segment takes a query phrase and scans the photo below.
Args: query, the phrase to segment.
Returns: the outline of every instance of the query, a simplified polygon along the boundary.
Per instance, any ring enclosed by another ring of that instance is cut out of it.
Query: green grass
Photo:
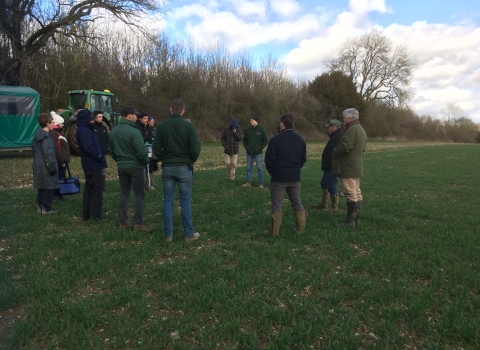
[[[184,244],[178,205],[176,201],[174,241],[168,245],[162,238],[162,187],[146,194],[145,209],[146,223],[154,227],[154,234],[118,231],[117,209],[119,185],[115,177],[115,163],[109,160],[107,191],[104,205],[108,222],[79,224],[72,220],[81,215],[81,195],[70,196],[66,204],[54,204],[57,215],[42,217],[35,214],[35,190],[29,188],[31,161],[27,156],[0,159],[0,338],[0,348],[11,349],[321,349],[480,349],[480,188],[476,181],[480,176],[480,146],[382,142],[371,142],[364,157],[365,175],[361,182],[365,203],[360,226],[355,229],[341,229],[334,226],[345,218],[345,201],[339,202],[343,212],[336,214],[309,209],[319,201],[320,157],[323,144],[308,144],[308,162],[302,173],[302,198],[308,212],[306,233],[293,236],[294,219],[291,205],[285,200],[281,235],[278,239],[264,238],[261,232],[269,226],[269,190],[240,187],[245,180],[245,158],[240,153],[236,182],[226,180],[221,148],[218,144],[205,144],[194,175],[193,203],[194,227],[202,236],[198,243]],[[73,173],[80,173],[79,158],[72,160]]]

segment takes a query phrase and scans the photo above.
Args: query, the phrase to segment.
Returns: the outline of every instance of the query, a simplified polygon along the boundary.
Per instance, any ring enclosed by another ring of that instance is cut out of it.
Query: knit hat
[[[64,119],[59,115],[57,114],[53,111],[51,111],[50,114],[52,116],[53,120],[53,124],[57,125],[62,124],[64,123]]]
[[[148,121],[152,120],[153,119],[155,118],[152,116],[148,116]]]
[[[259,117],[257,116],[252,116],[251,119],[255,120],[258,124],[259,122]]]
[[[328,123],[324,125],[325,127],[334,126],[338,128],[342,127],[341,126],[341,122],[340,121],[336,119],[333,119],[328,122]]]

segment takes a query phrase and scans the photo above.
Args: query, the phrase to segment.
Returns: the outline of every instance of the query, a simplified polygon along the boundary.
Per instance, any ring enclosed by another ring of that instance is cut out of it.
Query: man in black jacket
[[[107,126],[103,119],[103,115],[101,111],[93,111],[94,121],[94,131],[99,141],[101,150],[103,155],[105,159],[105,165],[106,163],[106,157],[108,149],[108,136],[110,131]],[[106,167],[102,171],[102,186],[104,191],[106,191]]]
[[[296,227],[294,233],[301,233],[305,230],[306,222],[306,212],[301,200],[301,180],[300,176],[301,170],[306,161],[306,144],[302,137],[293,131],[294,117],[292,114],[283,114],[280,119],[280,134],[275,136],[269,141],[267,150],[265,156],[265,163],[267,170],[271,176],[270,188],[271,198],[271,229],[263,233],[268,236],[278,236],[282,218],[282,205],[285,192],[287,193],[294,211]]]
[[[341,128],[341,122],[335,119],[324,125],[328,128],[328,134],[330,138],[325,147],[322,153],[322,159],[321,170],[324,172],[320,183],[322,190],[322,199],[321,203],[314,206],[315,209],[327,210],[328,206],[328,198],[330,197],[333,212],[338,212],[338,193],[337,188],[339,177],[332,175],[332,168],[333,150],[343,135],[343,132]]]

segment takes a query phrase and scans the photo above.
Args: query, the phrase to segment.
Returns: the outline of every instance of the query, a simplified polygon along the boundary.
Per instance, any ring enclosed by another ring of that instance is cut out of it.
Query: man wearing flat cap
[[[324,125],[328,130],[329,141],[327,143],[322,153],[321,171],[323,171],[323,175],[320,184],[322,191],[322,198],[321,203],[314,206],[315,209],[328,210],[328,200],[330,196],[332,211],[334,212],[338,212],[338,196],[337,189],[339,178],[340,177],[332,175],[332,170],[333,150],[337,143],[343,136],[343,132],[341,128],[341,123],[338,119],[333,119],[328,123]]]
[[[252,116],[250,120],[251,127],[246,130],[243,139],[243,145],[246,151],[247,168],[246,183],[241,186],[246,187],[250,187],[251,185],[253,162],[255,160],[258,172],[259,182],[259,188],[264,188],[264,172],[262,163],[263,161],[263,149],[268,145],[268,138],[266,130],[259,125],[259,116]]]
[[[122,118],[117,126],[113,128],[109,135],[109,147],[111,156],[117,164],[120,187],[120,196],[118,208],[119,222],[119,229],[122,230],[132,228],[128,221],[128,206],[131,188],[134,194],[134,230],[150,232],[153,230],[144,224],[144,215],[143,217],[145,191],[144,190],[144,169],[149,162],[148,153],[141,133],[138,129],[135,123],[137,119],[138,112],[132,107],[124,107],[121,112]]]

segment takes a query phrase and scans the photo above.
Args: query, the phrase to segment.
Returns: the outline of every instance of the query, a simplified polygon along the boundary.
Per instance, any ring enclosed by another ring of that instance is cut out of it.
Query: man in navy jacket
[[[81,161],[85,176],[85,182],[83,198],[83,220],[86,221],[91,219],[98,220],[102,220],[103,216],[103,197],[102,170],[106,168],[106,162],[98,139],[94,131],[94,118],[92,112],[86,108],[77,113],[77,124],[76,137],[81,156]]]
[[[278,236],[282,218],[282,202],[286,191],[294,210],[296,227],[293,232],[300,233],[305,230],[306,222],[306,212],[301,200],[301,180],[300,175],[301,169],[306,161],[306,144],[302,137],[293,131],[294,117],[292,114],[283,114],[280,119],[280,134],[275,136],[269,141],[267,150],[265,156],[265,162],[267,170],[271,176],[270,188],[271,196],[271,208],[272,212],[271,221],[271,226],[269,231],[264,231],[265,235]]]
[[[333,212],[338,212],[338,193],[337,189],[339,178],[340,177],[332,175],[332,170],[333,150],[339,141],[343,136],[343,132],[341,128],[341,123],[338,119],[333,119],[324,126],[328,128],[328,134],[330,138],[325,147],[322,153],[322,157],[321,170],[324,172],[320,183],[322,190],[322,200],[320,204],[313,206],[317,209],[327,210],[328,206],[328,197],[330,196]]]

